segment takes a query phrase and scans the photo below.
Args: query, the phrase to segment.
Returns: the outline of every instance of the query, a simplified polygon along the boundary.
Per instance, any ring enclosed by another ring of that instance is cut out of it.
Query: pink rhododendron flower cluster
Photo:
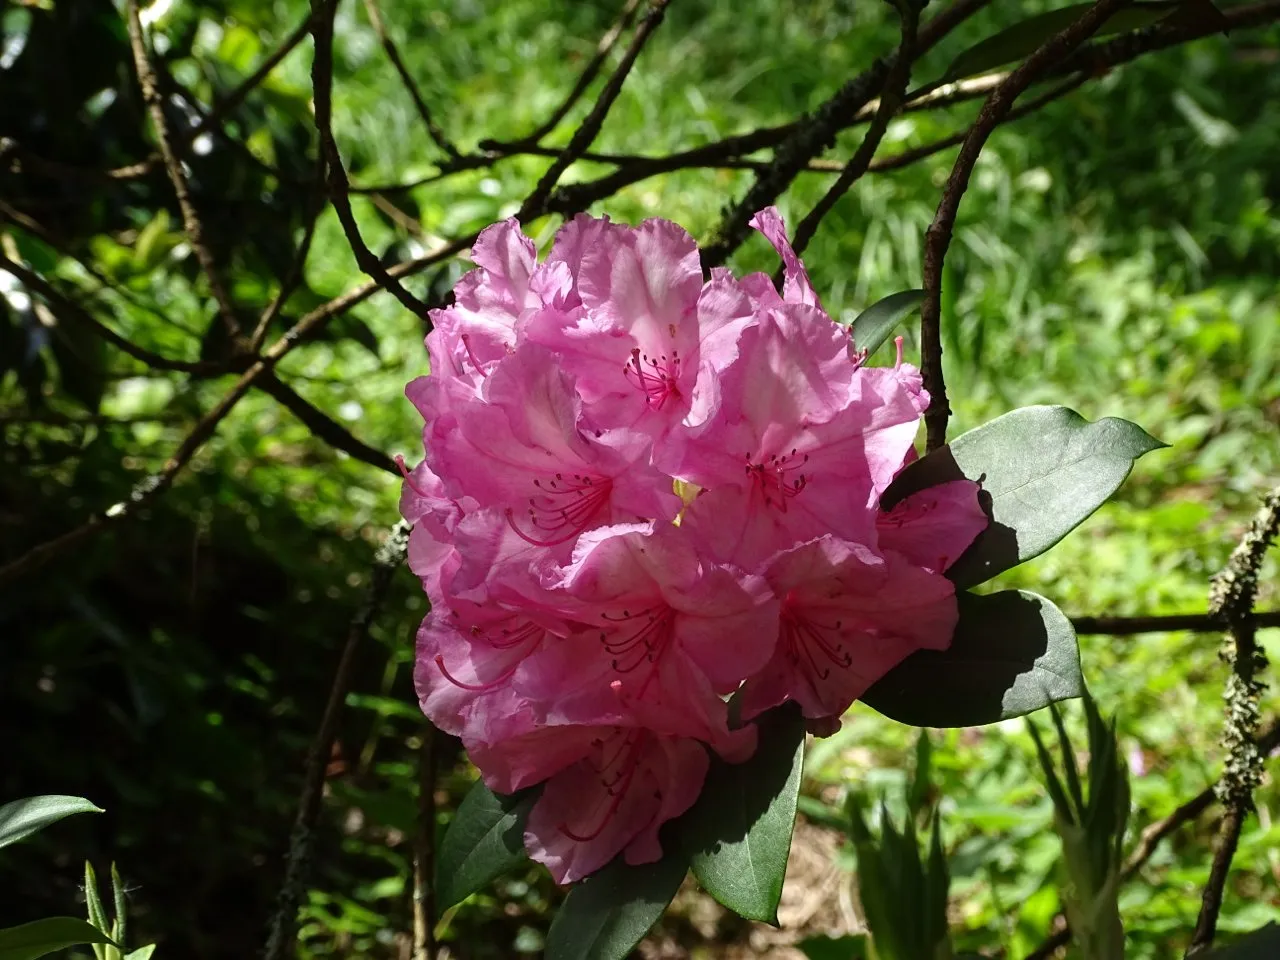
[[[425,460],[406,476],[401,512],[413,524],[408,561],[423,581],[433,607],[419,633],[416,683],[424,712],[440,729],[460,737],[489,787],[502,794],[544,784],[527,822],[526,847],[562,884],[588,875],[622,852],[631,864],[660,858],[659,827],[688,809],[700,793],[712,750],[732,763],[748,758],[756,748],[754,725],[730,729],[726,698],[737,691],[744,721],[791,699],[815,725],[829,727],[879,677],[917,648],[946,648],[957,618],[954,589],[942,573],[986,524],[973,483],[959,481],[926,490],[884,512],[879,496],[913,453],[912,444],[927,400],[917,370],[899,360],[893,368],[865,367],[847,332],[825,313],[772,207],[752,221],[784,258],[785,280],[781,294],[763,273],[739,278],[720,268],[704,283],[698,248],[684,229],[659,219],[631,227],[581,215],[562,226],[544,262],[513,219],[483,231],[472,253],[478,267],[456,284],[454,305],[435,311],[427,343],[432,371],[406,390],[424,418]]]

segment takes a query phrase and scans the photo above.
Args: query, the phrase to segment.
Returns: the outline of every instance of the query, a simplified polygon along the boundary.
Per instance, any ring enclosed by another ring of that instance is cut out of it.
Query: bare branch
[[[557,127],[585,92],[597,75],[622,33],[629,28],[640,5],[641,0],[626,0],[622,10],[614,23],[598,42],[596,51],[583,70],[574,86],[561,104],[545,122],[520,140],[507,143],[496,141],[481,141],[481,149],[525,148],[534,146]]]
[[[398,477],[401,473],[390,456],[364,443],[354,436],[344,427],[308,401],[272,373],[260,377],[256,385],[296,416],[313,434],[334,448],[345,452],[354,458]]]
[[[1256,642],[1257,624],[1253,612],[1261,566],[1266,553],[1280,532],[1280,485],[1266,496],[1242,540],[1232,553],[1225,568],[1214,579],[1210,593],[1210,614],[1225,620],[1228,627],[1221,657],[1233,668],[1223,696],[1228,708],[1223,742],[1229,753],[1216,795],[1227,806],[1195,929],[1186,956],[1197,956],[1212,947],[1229,872],[1245,820],[1253,804],[1253,793],[1261,782],[1263,758],[1255,742],[1259,711],[1258,702],[1266,683],[1258,677],[1268,666],[1266,654]]]
[[[203,226],[192,199],[182,164],[173,147],[155,74],[148,57],[136,0],[126,0],[126,21],[139,85],[154,126],[160,152],[183,218],[184,230],[209,284],[221,318],[229,336],[233,342],[239,337],[240,329],[233,305],[219,276],[215,262],[205,241]]]
[[[327,167],[330,198],[358,264],[378,285],[389,292],[406,308],[425,321],[428,316],[428,306],[407,290],[370,250],[364,241],[350,203],[348,178],[333,134],[331,121],[333,66],[333,31],[337,0],[313,0],[314,15],[312,25],[315,41],[315,52],[312,70],[315,117],[321,148]]]
[[[305,275],[305,267],[320,216],[325,205],[323,159],[318,164],[316,189],[313,207],[309,214],[302,238],[295,252],[294,260],[287,275],[281,281],[280,287],[272,301],[262,313],[249,341],[248,352],[255,354],[261,350],[271,324],[276,320],[288,299],[300,287]]]
[[[351,621],[317,731],[308,751],[303,782],[289,844],[284,878],[277,899],[264,954],[265,960],[280,960],[289,954],[296,932],[298,907],[304,890],[310,863],[312,837],[321,807],[325,772],[337,733],[337,725],[351,682],[356,650],[365,638],[384,601],[393,576],[405,559],[409,528],[405,522],[399,522],[376,555],[364,603]]]
[[[1223,629],[1225,622],[1220,615],[1208,613],[1155,616],[1114,617],[1072,617],[1071,622],[1077,634],[1092,634],[1118,636],[1129,636],[1143,633],[1185,631],[1215,633]],[[1252,621],[1256,629],[1280,627],[1280,610],[1253,614]]]
[[[449,141],[433,118],[431,111],[422,94],[404,62],[394,41],[387,31],[377,4],[377,0],[364,0],[365,9],[370,22],[386,53],[410,96],[431,140],[452,160],[460,159],[460,154],[456,147]]]
[[[765,170],[758,174],[752,186],[743,197],[724,212],[712,243],[702,247],[703,270],[723,264],[746,238],[750,217],[777,198],[812,159],[831,148],[839,131],[847,127],[883,85],[897,58],[897,53],[879,59],[865,71],[848,82],[813,113],[792,127],[776,151],[774,159]],[[990,0],[956,0],[953,4],[928,22],[920,32],[914,55],[921,56],[948,32],[987,4]]]
[[[885,81],[875,114],[858,148],[834,183],[797,227],[792,242],[795,253],[799,255],[803,253],[822,220],[855,182],[866,173],[892,118],[899,108],[910,77],[920,13],[913,0],[903,0],[899,9],[902,26],[901,42]]]
[[[516,217],[524,223],[543,212],[552,190],[562,174],[575,160],[579,159],[596,137],[626,78],[648,39],[661,23],[669,0],[649,0],[649,9],[639,23],[628,48],[604,87],[591,110],[571,138],[569,143],[553,162],[522,205]]]
[[[38,274],[0,253],[0,269],[11,274],[22,282],[30,290],[38,294],[64,314],[73,317],[100,338],[128,355],[154,369],[184,372],[202,376],[208,376],[228,372],[228,364],[199,361],[184,361],[170,359],[133,343],[102,323],[80,304],[60,291]]]
[[[308,14],[278,47],[262,61],[257,68],[228,94],[215,100],[208,114],[197,124],[181,136],[182,142],[190,142],[213,126],[219,124],[226,115],[243,103],[247,96],[265,80],[276,66],[310,34],[312,13]]]
[[[413,960],[435,960],[436,950],[434,931],[437,915],[435,880],[436,805],[435,794],[437,771],[437,731],[430,722],[423,722],[421,734],[422,740],[418,756],[418,805],[413,866]]]
[[[926,448],[931,451],[944,443],[949,411],[942,366],[941,325],[941,289],[943,265],[960,203],[979,155],[992,131],[1010,112],[1016,99],[1038,76],[1061,60],[1087,39],[1117,10],[1130,0],[1098,0],[1087,12],[1067,28],[1041,45],[990,94],[965,138],[925,241],[923,279],[925,297],[921,305],[922,370],[925,388],[931,399],[925,418],[927,435]]]
[[[84,523],[68,532],[34,547],[0,568],[0,586],[40,568],[69,549],[87,541],[116,521],[133,516],[171,486],[178,474],[216,430],[221,422],[262,376],[270,372],[283,357],[320,330],[333,318],[383,289],[374,281],[330,301],[305,315],[284,335],[255,360],[223,397],[197,423],[159,473],[146,478],[135,487],[127,500],[117,503],[102,513],[91,515]],[[423,257],[393,267],[390,271],[399,276],[411,274],[439,262],[469,247],[476,237],[472,235],[445,244]]]
[[[883,172],[904,167],[949,148],[961,145],[968,134],[966,130],[951,136],[872,161],[868,172]],[[1027,115],[1079,88],[1090,78],[1082,74],[1070,78],[1028,103],[1016,108],[1000,121],[999,125],[1010,123]]]

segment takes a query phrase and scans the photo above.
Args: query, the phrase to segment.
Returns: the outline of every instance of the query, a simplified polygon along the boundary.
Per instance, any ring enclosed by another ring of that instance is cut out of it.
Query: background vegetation
[[[42,569],[0,587],[0,800],[47,792],[86,795],[108,812],[55,827],[0,859],[0,923],[75,910],[82,858],[118,862],[132,886],[133,925],[167,957],[245,958],[260,949],[280,880],[306,754],[351,616],[362,604],[375,548],[397,517],[398,479],[317,439],[314,408],[372,449],[417,458],[420,425],[402,386],[427,370],[420,320],[383,294],[347,310],[278,367],[282,389],[249,393],[163,497]],[[1112,71],[994,135],[966,197],[948,265],[943,340],[956,433],[1016,406],[1045,401],[1134,420],[1171,446],[1142,460],[1117,499],[1052,552],[995,584],[1033,587],[1079,616],[1204,612],[1208,585],[1280,464],[1280,29],[1273,25],[1171,48]],[[155,471],[232,382],[230,376],[155,370],[104,344],[70,300],[134,343],[167,357],[218,362],[230,348],[162,166],[105,177],[152,154],[123,18],[110,0],[0,2],[0,252],[55,287],[55,298],[0,270],[0,560],[9,561],[119,500]],[[213,257],[248,330],[290,272],[296,243],[318,208],[308,40],[205,132],[185,136],[307,18],[300,0],[159,0],[146,10],[159,76]],[[659,155],[797,117],[897,42],[889,7],[849,1],[677,0],[634,68],[593,150]],[[411,689],[412,635],[426,605],[411,575],[402,570],[360,650],[331,762],[302,926],[303,956],[406,956],[421,721]],[[385,25],[439,125],[465,155],[486,138],[516,139],[538,126],[562,100],[618,13],[615,2],[383,0]],[[935,735],[934,767],[951,865],[956,948],[1019,958],[1043,941],[1060,906],[1052,872],[1060,851],[1029,739],[1021,722]],[[900,795],[916,734],[858,706],[837,735],[812,747],[782,934],[738,921],[689,890],[644,948],[653,956],[762,956],[810,934],[859,928],[835,825],[840,790]],[[1104,712],[1118,712],[1139,827],[1166,815],[1217,777],[1223,668],[1213,633],[1082,637],[1085,674]],[[864,177],[824,221],[805,258],[830,313],[843,316],[920,280],[922,238],[955,152],[945,151],[897,171]],[[359,2],[339,7],[333,124],[355,185],[406,184],[433,174],[441,158]],[[354,206],[370,246],[391,264],[514,213],[549,161],[521,155],[416,188],[357,194]],[[1125,889],[1122,904],[1134,958],[1179,956],[1198,909],[1215,817],[1210,812],[1164,845]],[[462,957],[535,955],[559,893],[534,870],[462,905],[441,932]],[[640,181],[590,208],[623,221],[666,216],[703,238],[752,180],[751,170],[693,168]],[[1220,927],[1249,930],[1280,914],[1280,790],[1268,780],[1246,827]],[[272,323],[270,341],[308,311],[364,281],[331,208],[320,213],[301,282]],[[936,79],[959,50],[1046,5],[995,0],[916,64],[913,85]],[[897,117],[880,151],[887,155],[965,129],[975,105]],[[472,777],[454,745],[437,741],[435,791],[442,825]],[[778,202],[794,224],[826,190],[831,173],[804,173]],[[455,258],[409,282],[419,294],[444,291],[465,266]],[[740,269],[774,269],[774,254],[753,238],[732,259]],[[1260,610],[1280,601],[1274,559],[1264,570]],[[547,143],[562,146],[594,98],[588,95]],[[583,161],[565,179],[588,180],[613,168]],[[861,137],[847,130],[829,155],[847,159]],[[545,242],[560,221],[552,215],[525,225]],[[1259,634],[1275,658],[1280,630]]]

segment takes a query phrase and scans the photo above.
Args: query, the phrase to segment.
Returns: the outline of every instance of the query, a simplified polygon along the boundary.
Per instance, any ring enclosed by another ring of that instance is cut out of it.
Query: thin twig
[[[1092,35],[1114,12],[1127,4],[1130,0],[1098,0],[1087,12],[1068,27],[1041,45],[990,94],[964,140],[925,240],[923,277],[924,299],[921,305],[921,365],[925,388],[931,399],[925,414],[928,451],[944,444],[950,410],[943,377],[941,335],[941,292],[943,265],[950,242],[958,209],[979,156],[991,132],[1011,110],[1016,99],[1037,77],[1062,59]]]
[[[60,291],[38,274],[0,253],[0,269],[19,279],[28,289],[42,297],[67,318],[72,318],[83,325],[99,338],[153,369],[184,372],[201,376],[207,376],[228,372],[227,364],[202,361],[185,361],[168,358],[133,343],[101,322],[79,303]]]
[[[148,477],[135,486],[128,499],[115,504],[103,512],[92,515],[78,527],[29,549],[26,553],[0,567],[0,586],[39,569],[68,550],[87,541],[119,520],[134,516],[170,486],[178,474],[215,431],[218,425],[257,382],[259,378],[270,372],[289,352],[315,335],[332,319],[383,289],[376,282],[370,282],[324,304],[307,314],[257,358],[220,400],[197,423],[159,473]],[[390,270],[400,276],[420,271],[469,247],[475,238],[474,234],[445,244],[420,258],[397,265]]]
[[[1194,797],[1177,807],[1172,813],[1144,828],[1125,862],[1121,875],[1122,882],[1132,879],[1155,853],[1161,842],[1183,826],[1196,820],[1210,808],[1216,799],[1216,784],[1210,784]],[[1035,949],[1026,955],[1024,960],[1047,960],[1070,942],[1071,931],[1066,917],[1061,915],[1056,919],[1054,932]],[[1262,757],[1269,756],[1280,744],[1280,719],[1273,719],[1257,740],[1257,749]]]
[[[902,28],[901,41],[879,99],[879,105],[861,143],[837,179],[797,227],[792,242],[795,254],[802,254],[824,218],[855,182],[866,173],[892,118],[898,110],[910,78],[919,21],[919,11],[914,0],[900,0],[899,10]]]
[[[429,723],[423,723],[418,760],[418,812],[414,845],[413,882],[413,960],[435,960],[436,952],[434,930],[437,915],[435,889],[435,857],[436,811],[435,793],[437,770],[436,746],[437,742],[436,729]]]
[[[296,936],[297,914],[309,869],[312,838],[321,807],[325,771],[337,732],[337,723],[350,685],[356,650],[366,635],[384,600],[396,569],[403,563],[407,546],[408,525],[401,521],[393,528],[387,541],[377,552],[364,603],[350,623],[318,729],[308,751],[303,782],[289,844],[284,878],[278,896],[264,953],[265,960],[280,960],[288,954]]]
[[[599,72],[622,33],[629,28],[642,0],[627,0],[616,20],[599,41],[595,52],[583,70],[571,91],[547,120],[520,140],[507,143],[496,141],[488,141],[481,144],[482,148],[527,148],[536,145],[562,121],[586,91]]]
[[[1229,753],[1216,795],[1227,806],[1194,933],[1185,956],[1194,957],[1212,947],[1229,873],[1245,819],[1253,806],[1253,793],[1261,781],[1263,758],[1255,741],[1259,712],[1258,702],[1266,683],[1259,678],[1267,665],[1267,657],[1256,641],[1257,624],[1253,612],[1261,566],[1266,553],[1280,532],[1280,485],[1268,493],[1243,538],[1233,551],[1225,568],[1214,579],[1210,593],[1210,613],[1228,623],[1221,657],[1232,667],[1224,695],[1227,714],[1223,743]]]
[[[967,134],[967,129],[948,137],[894,154],[872,160],[868,172],[878,173],[901,168],[945,150],[962,144]],[[1082,74],[1069,78],[1032,101],[1016,108],[1000,121],[1000,126],[1010,123],[1031,113],[1077,89],[1090,79],[1087,75]]]
[[[410,96],[431,140],[452,160],[458,159],[460,154],[456,147],[450,142],[433,118],[431,111],[422,94],[404,62],[397,46],[387,30],[377,4],[377,0],[364,0],[365,9],[370,22],[386,53]]]
[[[348,179],[332,129],[333,36],[334,20],[338,0],[312,0],[314,14],[312,25],[315,42],[315,51],[312,69],[315,121],[328,173],[327,179],[331,201],[360,268],[380,286],[389,292],[406,308],[425,321],[428,316],[428,306],[406,289],[369,248],[364,241],[350,203]]]
[[[320,216],[325,206],[323,159],[318,164],[316,187],[313,208],[309,213],[306,226],[288,273],[282,280],[280,287],[272,301],[262,313],[254,330],[250,337],[248,347],[249,352],[255,354],[260,351],[272,323],[276,320],[288,299],[300,286],[305,276],[305,268]]]
[[[1208,613],[1153,616],[1115,617],[1073,617],[1071,622],[1077,634],[1124,636],[1155,632],[1189,631],[1196,632],[1220,632],[1225,625],[1222,617]],[[1280,628],[1280,610],[1253,614],[1252,621],[1255,628]]]
[[[597,136],[633,65],[650,37],[663,20],[669,0],[650,0],[649,8],[637,26],[631,42],[618,65],[610,76],[592,108],[572,136],[569,143],[552,163],[521,206],[516,218],[525,223],[542,212],[557,182],[566,169],[584,153]]]
[[[302,422],[313,435],[354,458],[398,477],[400,473],[395,461],[385,453],[369,446],[354,436],[344,427],[276,377],[273,372],[258,378],[257,387],[274,398]]]
[[[164,110],[164,105],[146,49],[137,0],[126,0],[125,13],[134,62],[140,88],[154,127],[159,149],[182,215],[184,231],[208,282],[222,321],[233,343],[238,337],[241,330],[231,301],[218,273],[217,266],[205,241],[203,225],[193,202],[182,164],[173,147]]]
[[[750,218],[780,195],[811,160],[833,146],[837,136],[882,87],[896,60],[896,53],[876,60],[867,70],[850,80],[814,112],[791,127],[767,168],[761,172],[743,197],[724,211],[712,242],[702,247],[702,264],[705,271],[723,264],[746,238]],[[986,5],[991,0],[957,0],[920,29],[914,56],[922,55],[951,30]]]

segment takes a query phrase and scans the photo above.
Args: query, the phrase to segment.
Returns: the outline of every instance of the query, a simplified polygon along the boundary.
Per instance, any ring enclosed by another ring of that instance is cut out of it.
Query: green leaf
[[[436,864],[436,885],[438,909],[442,911],[461,901],[527,859],[523,841],[524,823],[537,796],[530,794],[507,796],[494,794],[482,781],[477,781],[460,805],[442,840]]]
[[[620,857],[573,888],[556,915],[548,933],[545,960],[624,960],[662,914],[677,891],[687,872],[688,860],[677,844],[665,845],[666,855],[659,862],[635,866],[628,865]]]
[[[771,711],[758,720],[759,744],[751,759],[736,765],[714,760],[700,798],[681,822],[683,841],[690,854],[693,872],[706,891],[724,906],[749,919],[775,924],[794,824],[803,763],[805,727],[803,717],[792,703]]]
[[[1075,634],[1066,616],[1047,599],[1027,591],[1006,591],[988,595],[959,594],[959,622],[947,651],[920,650],[914,653],[874,684],[860,699],[892,719],[917,726],[952,727],[981,725],[1030,713],[1058,700],[1082,696],[1084,689]]]
[[[86,860],[85,867],[84,891],[88,921],[91,925],[101,931],[105,932],[109,930],[109,925],[98,888],[96,874],[90,862]],[[94,944],[93,951],[97,960],[108,960],[106,953],[106,947]]]
[[[908,808],[913,816],[918,814],[929,802],[933,793],[932,772],[932,745],[927,731],[921,730],[917,738],[916,747],[916,760],[914,772],[908,790],[907,798]]]
[[[67,917],[57,917],[32,922],[15,927],[0,930],[0,960],[32,960],[71,946],[88,943],[114,945],[112,940],[104,933],[83,920]]]
[[[80,813],[100,813],[104,811],[84,798],[61,795],[48,795],[28,798],[11,802],[0,807],[0,849],[16,842],[65,817]]]
[[[139,231],[134,249],[134,267],[141,273],[148,273],[157,268],[180,241],[181,237],[170,233],[170,220],[168,211],[162,208],[155,215],[148,224]]]
[[[854,935],[850,934],[836,937],[825,935],[812,936],[800,941],[796,946],[809,960],[862,960],[867,954],[866,935]]]
[[[1032,406],[1015,410],[960,436],[948,446],[934,451],[905,467],[881,499],[885,509],[911,493],[947,481],[966,477],[982,484],[980,499],[993,522],[946,572],[958,588],[976,585],[1049,549],[1094,512],[1119,487],[1138,458],[1165,445],[1131,422],[1109,417],[1092,423],[1062,406]]]
[[[156,944],[150,944],[133,951],[125,955],[124,960],[150,960],[156,948]]]
[[[890,295],[876,302],[861,313],[852,321],[851,331],[854,347],[860,351],[865,350],[868,355],[875,352],[885,341],[900,322],[920,305],[924,296],[924,290],[913,289]]]
[[[960,54],[946,70],[945,80],[953,81],[985,73],[1026,58],[1045,42],[1070,26],[1091,8],[1092,4],[1081,3],[1032,16],[982,41]],[[1094,34],[1095,38],[1143,28],[1164,19],[1181,6],[1179,2],[1145,2],[1131,4],[1106,20]]]
[[[1208,960],[1271,960],[1280,955],[1280,925],[1274,922],[1245,935],[1228,946],[1209,955]]]

